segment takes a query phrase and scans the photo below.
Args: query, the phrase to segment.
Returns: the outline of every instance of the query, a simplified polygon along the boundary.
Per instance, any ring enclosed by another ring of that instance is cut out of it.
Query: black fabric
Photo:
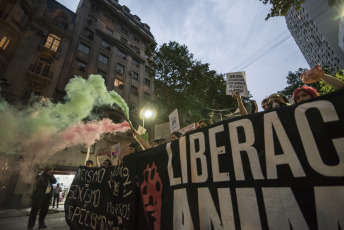
[[[107,229],[99,224],[91,227],[85,226],[83,219],[88,219],[74,211],[79,207],[105,217],[114,223],[106,227],[117,227],[121,229],[246,229],[337,229],[343,229],[344,211],[344,92],[343,90],[300,104],[220,122],[210,126],[190,132],[178,140],[142,152],[129,155],[123,158],[123,166],[105,168],[103,183],[85,183],[85,179],[80,180],[85,173],[102,169],[81,167],[73,183],[65,204],[67,222],[77,229]],[[101,194],[100,206],[94,207],[79,197],[78,188],[99,189]],[[127,205],[131,207],[127,217],[118,212],[106,212],[107,201],[113,206]],[[111,184],[119,182],[119,193],[114,196]]]

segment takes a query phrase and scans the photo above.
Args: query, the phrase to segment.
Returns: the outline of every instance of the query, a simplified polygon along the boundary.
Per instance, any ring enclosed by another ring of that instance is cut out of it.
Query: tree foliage
[[[259,0],[261,1],[265,4],[271,4],[272,6],[268,14],[265,19],[266,20],[267,20],[272,17],[281,16],[285,16],[290,8],[293,7],[297,10],[298,10],[302,7],[300,6],[306,1],[304,0]]]
[[[322,81],[320,81],[310,84],[304,84],[300,79],[301,74],[306,71],[309,69],[307,69],[299,68],[297,71],[293,72],[289,71],[288,76],[286,77],[288,85],[282,90],[277,92],[283,94],[289,98],[291,98],[295,89],[304,85],[306,85],[314,88],[318,91],[319,95],[323,95],[334,91],[333,90],[329,85]],[[326,73],[334,76],[342,81],[344,81],[344,70],[343,70],[338,73],[333,73],[333,70],[329,70],[327,67],[323,67],[323,69]]]
[[[180,121],[182,126],[197,121],[201,119],[201,109],[206,108],[219,109],[230,108],[236,105],[236,101],[230,96],[225,96],[226,84],[224,76],[216,73],[216,71],[209,69],[209,64],[204,64],[194,59],[192,54],[185,45],[181,45],[176,42],[165,43],[155,50],[154,60],[150,63],[153,68],[150,74],[155,76],[155,99],[153,103],[157,106],[160,112],[160,116],[164,116],[167,120],[170,113],[177,108],[180,116]]]

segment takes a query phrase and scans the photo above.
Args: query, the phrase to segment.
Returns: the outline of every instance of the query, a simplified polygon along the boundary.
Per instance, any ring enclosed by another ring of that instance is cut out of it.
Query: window
[[[85,44],[81,42],[79,45],[79,49],[78,47],[79,51],[80,51],[86,54],[89,54],[90,50],[90,47]]]
[[[102,47],[110,51],[111,51],[111,47],[110,43],[109,43],[104,40],[102,40],[101,45]]]
[[[150,70],[150,67],[149,67],[145,65],[145,73],[149,74]]]
[[[49,36],[48,36],[44,45],[47,48],[51,50],[56,52],[59,46],[61,38],[53,34],[49,34]]]
[[[134,86],[131,86],[131,94],[136,95],[134,96],[138,96],[138,88]]]
[[[123,37],[121,37],[120,40],[120,42],[126,45],[127,45],[127,39],[126,39]]]
[[[125,34],[128,35],[128,31],[125,27],[121,27],[121,31]]]
[[[145,85],[149,87],[150,87],[151,81],[149,79],[145,78]]]
[[[87,28],[84,28],[83,35],[91,40],[93,40],[94,34],[94,32]]]
[[[65,15],[60,15],[56,16],[54,20],[56,25],[60,27],[60,28],[67,29],[68,27],[67,19]]]
[[[117,63],[116,69],[116,73],[121,74],[121,75],[124,74],[125,66],[121,65],[122,64]]]
[[[138,68],[139,68],[139,63],[136,59],[132,59],[132,65]]]
[[[129,112],[132,113],[136,113],[137,111],[137,106],[133,104],[129,104]]]
[[[99,8],[96,4],[92,3],[91,5],[91,9],[96,12],[99,12]]]
[[[123,89],[123,85],[124,87],[123,82],[124,81],[118,80],[120,79],[115,78],[114,85],[115,87]]]
[[[140,39],[138,37],[134,36],[135,42],[136,40],[139,44],[140,43]]]
[[[10,42],[10,40],[7,36],[3,36],[0,42],[0,48],[4,50],[5,50]]]
[[[132,79],[137,80],[138,80],[138,74],[136,72],[132,71],[131,76]]]
[[[134,46],[133,45],[133,50],[138,54],[140,54],[140,49],[138,47]]]
[[[118,49],[117,56],[123,59],[124,60],[126,60],[126,54],[123,52],[119,50]]]
[[[100,69],[97,69],[97,74],[100,75],[105,79],[106,79],[106,75],[108,74],[104,71]]]
[[[110,35],[113,35],[113,30],[106,26],[105,29],[106,33]]]
[[[79,70],[84,71],[86,70],[87,63],[83,61],[77,59],[77,64],[79,68]]]
[[[146,92],[144,92],[144,99],[146,100],[150,100],[150,94]]]
[[[106,64],[108,64],[109,58],[106,56],[102,54],[100,54],[98,60],[103,63]]]

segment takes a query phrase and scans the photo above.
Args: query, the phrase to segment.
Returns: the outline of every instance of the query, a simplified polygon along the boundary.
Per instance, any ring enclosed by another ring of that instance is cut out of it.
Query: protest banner
[[[249,96],[247,86],[245,72],[234,72],[232,73],[227,73],[226,75],[227,79],[226,88],[226,95],[232,95],[232,92],[236,92],[240,93],[240,96],[247,97]]]
[[[130,182],[136,184],[131,191],[137,195],[131,197],[130,204],[134,207],[136,215],[131,213],[126,225],[138,229],[344,229],[344,89],[297,105],[283,107],[279,109],[224,121],[186,133],[182,138],[145,151],[129,155],[124,158],[122,167],[127,168],[130,173]],[[73,218],[73,211],[69,220],[81,229],[77,222],[82,218],[78,216]],[[124,195],[115,201],[122,204],[129,201]],[[128,185],[123,177],[117,180],[122,182],[121,188]],[[74,207],[80,199],[76,198],[70,206]],[[105,178],[111,171],[105,171]],[[77,180],[73,185],[81,182]],[[106,199],[113,199],[110,195]],[[126,193],[120,190],[120,194]],[[100,212],[96,215],[104,215]]]
[[[198,124],[197,123],[193,123],[179,130],[180,133],[184,135],[186,133],[190,131],[194,130],[198,128]]]

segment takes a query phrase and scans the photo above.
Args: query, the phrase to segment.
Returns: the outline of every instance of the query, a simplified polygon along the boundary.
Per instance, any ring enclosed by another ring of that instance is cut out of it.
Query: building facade
[[[304,56],[310,67],[312,68],[319,63],[323,66],[326,66],[335,71],[337,71],[344,68],[344,17],[342,16],[343,6],[343,1],[341,0],[334,1],[322,0],[315,0],[311,1],[305,1],[300,10],[298,11],[292,8],[287,12],[286,19],[287,26]]]
[[[149,26],[141,21],[137,15],[133,15],[128,7],[119,4],[117,0],[80,0],[76,14],[54,0],[0,0],[0,67],[1,97],[11,103],[19,103],[27,104],[36,96],[42,96],[50,99],[54,102],[63,102],[65,94],[65,87],[75,75],[86,78],[91,74],[98,74],[103,77],[108,90],[114,90],[125,100],[129,107],[131,120],[135,127],[139,126],[138,110],[150,102],[154,89],[154,83],[148,72],[150,68],[145,50],[147,46],[155,42]],[[0,197],[0,208],[28,207],[34,184],[27,182],[25,173],[11,170],[17,167],[18,162],[28,161],[19,154],[1,158]],[[75,173],[78,167],[85,162],[87,150],[84,146],[73,146],[55,154],[53,158],[45,160],[35,170],[41,169],[46,164],[53,165],[57,173],[67,175]],[[132,136],[125,134],[107,135],[90,148],[90,159],[96,163],[96,154],[117,143],[121,143],[121,149],[133,140]],[[116,123],[124,121],[124,117],[121,111],[114,109],[102,109],[102,117],[109,117]],[[0,148],[0,157],[2,153]]]

